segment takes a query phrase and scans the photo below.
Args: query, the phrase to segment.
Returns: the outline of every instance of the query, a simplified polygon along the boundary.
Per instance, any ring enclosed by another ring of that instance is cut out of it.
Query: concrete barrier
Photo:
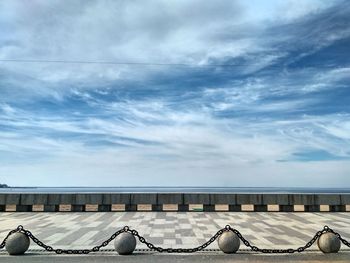
[[[96,211],[106,212],[111,211],[225,211],[286,212],[350,212],[350,194],[255,194],[197,193],[124,193],[108,194],[104,193],[84,194],[35,194],[31,193],[15,194],[0,194],[0,212],[28,212],[33,211],[38,212],[43,211],[48,212],[69,211],[73,212]]]

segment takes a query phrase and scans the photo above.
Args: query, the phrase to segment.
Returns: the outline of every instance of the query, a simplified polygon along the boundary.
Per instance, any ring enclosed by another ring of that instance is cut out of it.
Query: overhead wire
[[[219,67],[223,68],[238,67],[261,66],[261,64],[255,63],[248,63],[234,64],[236,63],[228,64],[199,64],[177,63],[170,63],[148,62],[142,62],[108,61],[100,61],[78,60],[52,60],[42,59],[44,60],[36,59],[0,59],[0,62],[19,63],[46,63],[69,64],[89,64],[114,65],[137,66],[152,66],[181,67],[202,68]],[[300,67],[324,67],[329,68],[340,67],[333,65],[309,64],[308,66],[307,64]],[[291,64],[273,65],[266,65],[263,67],[276,67],[281,68],[291,66],[295,66],[295,63],[289,63]]]

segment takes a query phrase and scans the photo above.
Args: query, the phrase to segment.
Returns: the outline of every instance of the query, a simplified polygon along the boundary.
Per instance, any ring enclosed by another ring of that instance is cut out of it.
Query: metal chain
[[[18,227],[17,229],[11,230],[7,235],[3,241],[2,241],[0,245],[0,249],[4,248],[6,244],[6,241],[10,235],[18,231]]]
[[[204,250],[207,247],[212,243],[223,233],[225,229],[221,229],[206,242],[203,244],[194,248],[166,248],[158,247],[151,243],[147,241],[146,240],[143,236],[139,235],[137,231],[128,229],[127,231],[139,239],[140,242],[146,245],[149,249],[154,250],[161,253],[192,253]]]
[[[290,253],[294,253],[296,252],[300,253],[302,252],[313,245],[322,234],[327,231],[326,228],[328,229],[327,225],[322,231],[318,231],[310,241],[305,244],[307,245],[294,249],[290,248],[288,249],[262,249],[255,246],[251,245],[249,241],[244,238],[241,233],[237,230],[232,228],[229,225],[225,227],[227,231],[231,231],[236,234],[241,241],[242,241],[245,246],[249,247],[252,251],[257,252],[272,254]]]
[[[104,241],[99,245],[94,247],[91,249],[78,249],[80,250],[72,249],[55,249],[50,246],[46,245],[33,235],[30,231],[23,229],[19,232],[21,232],[25,234],[30,238],[32,239],[34,243],[43,248],[47,251],[51,252],[51,251],[56,253],[57,254],[88,254],[91,252],[98,252],[101,248],[106,246],[120,234],[126,231],[125,229],[128,229],[128,227],[124,227],[124,228],[117,231],[113,234],[112,233],[111,237]]]
[[[258,247],[251,245],[249,241],[243,237],[243,236],[238,230],[234,229],[229,225],[217,231],[208,241],[201,245],[193,248],[165,248],[157,246],[149,242],[141,235],[135,230],[131,229],[127,226],[117,231],[99,245],[89,249],[56,249],[44,243],[34,236],[30,231],[23,228],[20,224],[16,229],[10,231],[0,245],[0,249],[4,248],[6,244],[6,241],[11,234],[18,232],[22,233],[28,236],[34,243],[43,248],[47,251],[56,253],[57,254],[88,254],[91,252],[97,252],[103,247],[105,247],[119,235],[125,232],[129,233],[136,237],[139,241],[147,246],[151,250],[156,251],[160,253],[194,253],[203,250],[215,241],[219,236],[225,232],[230,231],[236,234],[246,247],[249,247],[252,251],[271,254],[292,253],[296,252],[300,253],[304,251],[313,245],[323,233],[330,232],[336,235],[343,244],[350,247],[350,243],[346,240],[342,238],[340,234],[336,232],[327,226],[324,226],[323,230],[317,232],[312,239],[303,246],[295,249],[290,248],[288,249],[262,249]]]
[[[327,231],[328,232],[330,232],[336,235],[343,244],[349,247],[350,247],[350,242],[349,242],[343,238],[341,236],[338,232],[336,232],[332,229],[328,228]]]

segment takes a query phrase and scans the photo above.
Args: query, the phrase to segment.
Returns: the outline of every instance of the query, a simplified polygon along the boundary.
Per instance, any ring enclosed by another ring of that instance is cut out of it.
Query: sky
[[[0,183],[16,186],[183,186],[278,187],[350,187],[350,1],[297,0],[228,0],[204,1],[196,0],[74,1],[0,0]]]

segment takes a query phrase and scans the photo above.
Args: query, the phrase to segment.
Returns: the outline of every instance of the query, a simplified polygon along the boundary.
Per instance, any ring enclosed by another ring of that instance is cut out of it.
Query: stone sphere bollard
[[[9,255],[21,255],[25,253],[28,249],[30,244],[30,242],[29,238],[25,234],[18,232],[11,234],[6,241],[6,243],[5,247]]]
[[[218,239],[218,245],[221,251],[222,251],[225,253],[236,253],[240,246],[240,240],[236,234],[231,231],[225,231]]]
[[[121,255],[127,255],[132,254],[135,249],[136,245],[136,238],[130,233],[125,232],[120,234],[115,238],[114,245],[116,251]]]
[[[341,246],[341,243],[338,237],[335,234],[328,232],[327,233],[323,233],[319,238],[317,243],[320,250],[324,253],[337,253],[339,250]]]

